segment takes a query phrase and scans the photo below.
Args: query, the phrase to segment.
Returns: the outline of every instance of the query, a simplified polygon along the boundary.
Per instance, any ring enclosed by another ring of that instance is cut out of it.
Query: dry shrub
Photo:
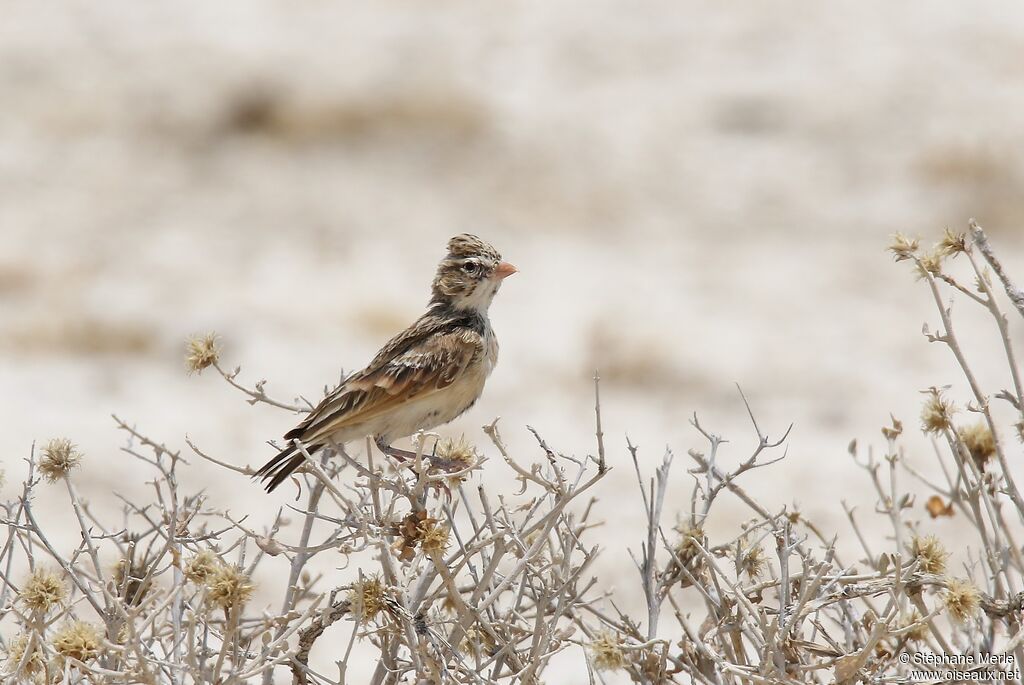
[[[891,524],[891,538],[866,540],[850,507],[848,545],[861,550],[845,559],[834,538],[794,509],[768,510],[743,490],[744,478],[783,459],[785,436],[770,438],[753,419],[753,446],[733,469],[723,467],[724,440],[692,417],[702,445],[688,451],[693,490],[680,509],[665,500],[675,456],[668,450],[650,477],[635,445],[612,456],[628,455],[639,484],[633,503],[647,514],[632,551],[646,606],[641,616],[624,613],[611,591],[612,582],[587,572],[599,549],[590,539],[604,504],[589,496],[608,471],[598,395],[594,453],[581,457],[563,455],[537,435],[534,457],[509,453],[495,424],[486,427],[489,447],[419,436],[416,459],[399,464],[371,451],[355,455],[338,445],[295,475],[300,534],[287,533],[282,512],[265,531],[253,531],[206,499],[178,491],[179,453],[118,420],[128,439],[124,451],[153,469],[154,500],[125,504],[123,519],[109,523],[95,519],[76,493],[71,442],[55,442],[30,455],[20,498],[2,505],[8,540],[0,549],[4,578],[24,578],[0,589],[0,620],[7,628],[5,676],[12,681],[86,683],[270,683],[276,675],[302,683],[338,683],[338,677],[309,669],[310,652],[319,647],[345,671],[357,640],[375,649],[379,664],[369,683],[541,683],[553,656],[568,650],[594,682],[622,676],[638,683],[840,683],[900,681],[912,668],[939,671],[946,667],[902,663],[907,654],[982,653],[1024,661],[1020,628],[1024,575],[1020,541],[1024,504],[1007,464],[1024,420],[1022,384],[1002,308],[1004,296],[1024,316],[1024,295],[1009,281],[980,228],[972,225],[970,236],[947,233],[933,250],[923,252],[919,242],[899,235],[891,248],[898,261],[909,261],[934,297],[943,328],[926,336],[949,350],[965,382],[947,389],[925,389],[920,430],[935,442],[935,467],[927,472],[909,467],[903,456],[903,422],[884,427],[885,455],[849,449],[877,493],[876,511]],[[992,393],[979,385],[961,348],[947,300],[949,293],[991,313],[995,341],[1007,357],[1007,389]],[[73,549],[57,549],[33,513],[36,489],[45,487],[67,492],[82,542]],[[301,412],[304,407],[269,398],[261,382],[249,388],[219,365],[215,340],[197,337],[189,349],[190,369],[212,368],[250,401]],[[706,521],[723,503],[748,510],[751,520],[732,534],[711,537]],[[940,523],[950,516],[969,522],[974,535],[954,540],[921,533],[919,521],[926,513]],[[353,564],[347,583],[309,572],[311,558],[338,551]],[[470,478],[488,457],[508,473],[508,489],[469,487]],[[243,482],[254,470],[217,459],[188,442],[195,455],[223,466],[226,477]],[[268,563],[286,563],[287,573],[269,573],[258,597],[252,577]],[[320,639],[332,623],[349,621],[348,643]],[[909,477],[929,494],[924,507],[901,485]],[[950,550],[967,550],[968,563],[951,575]],[[974,277],[969,286],[951,274],[959,266]],[[268,610],[264,600],[276,594],[281,603]],[[102,559],[119,559],[113,575]],[[986,665],[990,673],[1014,664]]]

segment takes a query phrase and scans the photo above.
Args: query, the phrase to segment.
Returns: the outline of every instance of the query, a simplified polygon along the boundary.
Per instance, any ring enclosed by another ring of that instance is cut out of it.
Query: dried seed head
[[[901,421],[897,420],[894,416],[890,415],[892,424],[891,427],[885,426],[882,427],[881,431],[884,437],[888,440],[895,440],[903,433],[903,425]]]
[[[887,249],[893,253],[895,262],[913,258],[919,247],[919,239],[915,238],[912,239],[903,234],[898,232],[892,236],[892,241]]]
[[[617,636],[609,632],[604,632],[588,645],[592,653],[595,667],[599,670],[621,670],[625,665],[626,659],[619,640]]]
[[[695,577],[700,578],[703,574],[703,561],[700,555],[700,547],[706,544],[705,534],[701,527],[682,523],[675,526],[681,537],[673,549],[674,555],[665,570],[665,578],[678,578],[684,588],[689,586]]]
[[[42,449],[42,454],[38,468],[41,474],[51,483],[64,477],[81,463],[82,455],[68,438],[55,438],[46,443]]]
[[[974,616],[980,607],[980,593],[971,580],[951,578],[947,581],[947,588],[943,598],[944,605],[951,616],[958,622],[964,622]]]
[[[957,233],[946,227],[942,240],[936,246],[937,251],[944,256],[954,256],[967,251],[966,237],[965,233]]]
[[[929,631],[927,623],[923,622],[920,614],[915,610],[909,614],[905,614],[900,621],[899,629],[903,629],[910,628],[905,634],[907,639],[911,641],[922,641],[928,638]]]
[[[423,550],[428,554],[438,554],[443,553],[447,546],[449,532],[447,527],[439,524],[437,520],[429,517],[420,522],[421,542]]]
[[[469,467],[477,461],[478,455],[475,447],[466,440],[463,435],[457,440],[449,438],[443,441],[438,447],[436,454],[443,459],[450,462],[461,465],[461,468]]]
[[[437,524],[437,520],[429,517],[426,511],[421,510],[411,512],[393,527],[395,534],[401,538],[392,545],[401,561],[411,561],[415,556],[415,550],[417,545],[425,542],[425,534],[429,531],[433,531]],[[438,542],[438,533],[434,533],[433,544]],[[445,543],[447,539],[447,531],[444,531]]]
[[[87,662],[98,656],[101,648],[101,634],[96,626],[82,621],[72,621],[64,624],[54,635],[51,640],[51,645],[55,651],[65,658],[72,658],[82,662]]]
[[[927,398],[923,406],[921,415],[922,431],[939,434],[951,427],[951,417],[957,410],[951,401],[945,399],[939,389],[933,387],[926,391]]]
[[[247,602],[253,593],[255,587],[248,576],[237,566],[226,564],[218,564],[214,571],[206,578],[206,584],[208,589],[206,597],[208,602],[223,609],[239,608]]]
[[[676,528],[681,535],[681,541],[677,544],[675,552],[681,561],[687,562],[694,558],[699,552],[698,548],[704,543],[704,530],[699,526],[688,527],[682,526]]]
[[[481,463],[481,458],[475,447],[462,436],[457,441],[449,438],[439,443],[431,460],[432,467],[450,474],[456,474]],[[447,479],[448,486],[452,488],[456,487],[467,478],[465,473],[460,475],[450,475]]]
[[[11,640],[8,646],[6,665],[7,675],[33,675],[43,670],[44,664],[44,658],[39,643],[40,638],[27,633],[21,633]],[[26,657],[27,649],[31,649],[30,654]]]
[[[202,550],[187,562],[184,571],[186,578],[190,581],[196,584],[206,584],[207,580],[213,575],[219,565],[219,561],[213,552],[209,550]]]
[[[942,256],[938,251],[930,253],[923,254],[916,260],[917,274],[918,278],[922,280],[927,279],[928,275],[937,276],[942,273]]]
[[[996,445],[994,435],[983,420],[972,425],[961,428],[958,432],[960,438],[968,450],[979,469],[983,469],[987,463],[996,452]]]
[[[740,540],[740,553],[739,566],[742,571],[752,580],[758,577],[765,571],[768,561],[767,556],[762,546],[758,544],[748,547],[746,539]]]
[[[918,561],[921,570],[926,573],[937,574],[943,574],[946,569],[946,564],[949,554],[935,535],[928,535],[923,537],[914,537],[912,541],[912,552]]]
[[[31,611],[45,614],[51,609],[64,603],[67,597],[67,590],[60,575],[55,572],[37,568],[25,581],[18,595],[18,599]]]
[[[185,362],[189,373],[196,373],[218,362],[220,351],[218,343],[218,338],[214,332],[203,335],[196,335],[187,340]]]
[[[127,556],[121,559],[114,565],[113,574],[114,587],[117,594],[122,597],[129,606],[137,606],[151,589],[152,579],[147,579],[148,571],[145,558],[134,559],[134,546]]]
[[[375,617],[384,607],[384,585],[377,575],[364,578],[352,584],[348,597],[352,614],[362,621],[367,621]]]

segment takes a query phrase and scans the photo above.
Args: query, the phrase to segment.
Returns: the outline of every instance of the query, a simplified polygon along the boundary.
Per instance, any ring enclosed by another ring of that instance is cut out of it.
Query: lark
[[[488,317],[488,309],[503,280],[517,271],[490,244],[471,234],[454,236],[447,244],[448,253],[438,266],[427,311],[415,322],[388,342],[365,368],[347,377],[340,386],[326,396],[297,426],[283,435],[288,445],[256,473],[270,493],[306,461],[298,445],[311,455],[324,448],[371,436],[383,453],[402,458],[410,453],[391,447],[393,441],[448,423],[472,407],[481,395],[487,379],[497,362],[498,344]]]

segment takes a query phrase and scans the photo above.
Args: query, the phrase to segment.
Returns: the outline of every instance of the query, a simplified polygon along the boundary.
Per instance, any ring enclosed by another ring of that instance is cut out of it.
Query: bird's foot
[[[388,444],[382,438],[376,438],[375,443],[382,453],[395,459],[401,462],[413,460],[416,458],[416,453],[411,451],[395,448]]]
[[[402,463],[415,460],[417,456],[416,452],[393,447],[379,437],[374,440],[379,450],[384,454]],[[428,470],[436,468],[444,472],[450,473],[465,468],[465,464],[448,459],[437,457],[436,452],[437,446],[435,441],[434,450],[427,458],[429,461]],[[426,487],[444,492],[448,501],[452,500],[452,490],[447,482],[433,479]],[[418,477],[419,473],[413,465],[409,463],[408,468]]]

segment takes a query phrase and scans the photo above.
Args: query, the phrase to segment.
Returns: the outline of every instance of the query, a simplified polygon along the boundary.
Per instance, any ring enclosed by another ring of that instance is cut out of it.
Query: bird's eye
[[[466,273],[470,274],[474,274],[479,270],[479,265],[475,262],[467,262],[463,264],[462,268]]]

